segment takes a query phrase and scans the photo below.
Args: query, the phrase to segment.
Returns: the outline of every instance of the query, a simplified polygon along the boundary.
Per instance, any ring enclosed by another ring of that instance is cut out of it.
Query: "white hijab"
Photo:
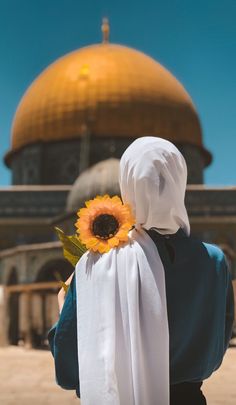
[[[185,161],[182,155],[176,147],[170,142],[161,138],[151,137],[144,137],[136,140],[130,145],[123,155],[120,162],[120,185],[123,202],[127,202],[131,204],[136,218],[136,226],[148,229],[153,227],[157,229],[159,233],[166,234],[171,234],[176,233],[179,227],[183,228],[188,235],[190,230],[188,218],[184,202],[187,178],[187,169]]]
[[[129,242],[117,249],[113,249],[104,254],[88,252],[84,254],[76,266],[77,318],[77,331],[81,405],[169,405],[169,340],[164,269],[157,248],[144,229],[155,227],[159,233],[175,233],[181,226],[189,234],[189,223],[184,204],[184,198],[187,175],[186,165],[183,157],[173,144],[160,138],[145,137],[138,139],[131,144],[122,156],[120,164],[120,185],[123,201],[131,204],[136,217],[136,229],[130,232]]]

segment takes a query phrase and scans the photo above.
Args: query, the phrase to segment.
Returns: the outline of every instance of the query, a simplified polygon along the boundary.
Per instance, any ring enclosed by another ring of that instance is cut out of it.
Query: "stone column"
[[[27,291],[25,295],[26,299],[26,315],[25,320],[26,324],[25,337],[25,347],[28,349],[32,348],[32,293],[31,291]]]
[[[4,285],[0,285],[0,326],[1,324],[0,333],[0,346],[7,346],[8,344],[8,326],[9,322],[8,317],[7,306],[8,298]]]

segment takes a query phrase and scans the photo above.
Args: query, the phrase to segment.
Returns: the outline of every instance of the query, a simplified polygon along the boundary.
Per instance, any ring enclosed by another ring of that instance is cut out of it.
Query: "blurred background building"
[[[12,187],[0,189],[0,316],[3,326],[0,332],[0,344],[23,344],[36,347],[47,346],[46,332],[58,318],[57,300],[58,278],[67,279],[73,270],[72,266],[64,260],[61,247],[54,230],[56,225],[71,234],[75,232],[74,225],[77,210],[83,205],[84,201],[99,194],[119,194],[118,173],[119,159],[126,148],[136,138],[147,135],[163,137],[173,142],[184,155],[188,168],[188,183],[186,202],[193,234],[206,241],[220,245],[227,255],[233,278],[236,277],[236,187],[212,188],[204,185],[204,168],[212,162],[211,153],[205,148],[198,115],[190,96],[174,76],[156,61],[138,50],[115,44],[109,43],[109,23],[104,19],[102,27],[103,38],[102,43],[89,46],[70,53],[57,60],[39,75],[24,94],[13,119],[11,139],[11,148],[5,156],[5,163],[12,171]]]

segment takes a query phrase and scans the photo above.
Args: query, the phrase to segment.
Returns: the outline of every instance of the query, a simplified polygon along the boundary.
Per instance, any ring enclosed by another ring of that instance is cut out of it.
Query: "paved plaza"
[[[33,350],[27,350],[20,348],[11,346],[9,347],[0,349],[0,405],[62,405],[75,404],[79,405],[79,401],[73,391],[69,391],[63,390],[54,383],[54,369],[52,356],[49,351]],[[224,362],[219,371],[216,372],[205,384],[204,392],[206,393],[208,400],[208,405],[236,405],[236,348],[230,348],[226,354]]]

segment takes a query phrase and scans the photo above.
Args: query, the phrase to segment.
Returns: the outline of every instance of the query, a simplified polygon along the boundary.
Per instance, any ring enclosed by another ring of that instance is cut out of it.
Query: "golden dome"
[[[49,142],[79,138],[84,132],[85,125],[93,137],[138,137],[146,135],[160,136],[179,144],[189,143],[198,146],[205,152],[206,162],[209,157],[203,147],[199,120],[191,99],[183,87],[170,72],[150,57],[136,50],[123,46],[105,43],[85,47],[68,54],[54,62],[38,76],[23,96],[15,115],[12,130],[12,139],[10,155],[26,145],[38,142]]]

